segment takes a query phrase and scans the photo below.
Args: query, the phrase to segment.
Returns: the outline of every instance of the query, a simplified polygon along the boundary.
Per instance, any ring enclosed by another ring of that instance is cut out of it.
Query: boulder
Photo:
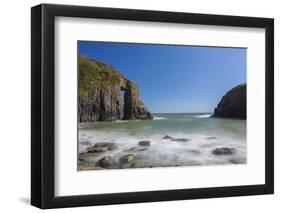
[[[165,140],[168,139],[172,139],[174,138],[168,135],[166,135],[163,137],[161,138]]]
[[[150,146],[151,142],[149,141],[139,141],[138,144],[140,146]]]
[[[109,156],[106,156],[104,157],[97,162],[96,166],[99,167],[103,168],[107,168],[111,167],[113,163],[113,159]]]
[[[169,140],[177,142],[187,142],[191,140],[192,139],[182,138],[175,138],[169,135],[165,135],[165,136],[161,138],[164,140]]]
[[[91,148],[87,148],[87,152],[90,153],[100,153],[106,151],[102,148],[98,147],[89,147]]]
[[[213,154],[216,155],[230,155],[236,153],[236,149],[235,148],[223,147],[221,148],[217,148],[212,151]]]
[[[175,138],[171,139],[172,141],[181,142],[187,142],[191,140],[192,139],[182,138]]]
[[[79,157],[80,161],[82,158],[85,162],[86,161],[90,160],[100,155],[100,153],[98,152],[84,152],[86,153],[81,153],[80,152]]]
[[[128,154],[126,155],[121,157],[119,160],[120,163],[125,164],[130,162],[134,160],[134,155],[132,154]]]
[[[94,146],[94,148],[101,148],[109,150],[114,150],[118,148],[116,143],[108,142],[99,142],[101,143],[96,143]]]

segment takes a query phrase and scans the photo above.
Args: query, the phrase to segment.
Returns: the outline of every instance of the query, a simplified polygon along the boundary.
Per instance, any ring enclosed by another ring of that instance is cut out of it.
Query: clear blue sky
[[[175,112],[212,112],[223,95],[229,90],[238,84],[246,82],[246,54],[247,50],[244,48],[230,48],[187,46],[141,44],[102,42],[78,41],[78,48],[79,53],[103,62],[112,66],[125,75],[128,79],[132,80],[139,86],[141,94],[141,98],[150,111],[154,113]]]

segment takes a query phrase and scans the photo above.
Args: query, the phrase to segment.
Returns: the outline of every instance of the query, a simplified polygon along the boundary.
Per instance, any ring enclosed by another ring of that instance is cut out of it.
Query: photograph
[[[247,158],[246,103],[247,47],[226,47],[137,43],[108,42],[98,41],[79,41],[77,42],[78,116],[78,148],[77,167],[78,171],[93,170],[166,167],[191,166],[214,166],[240,164],[247,164]]]
[[[31,49],[31,75],[23,75],[30,78],[30,97],[31,115],[31,137],[29,154],[31,158],[30,172],[30,205],[43,209],[123,204],[188,200],[216,198],[274,194],[274,122],[274,87],[274,18],[261,16],[250,11],[246,14],[231,12],[211,11],[209,5],[200,13],[189,9],[180,11],[167,6],[165,11],[158,7],[139,8],[89,5],[69,5],[44,3],[31,7]],[[249,210],[256,206],[247,201]],[[7,81],[6,88],[11,88],[11,81]],[[222,211],[232,205],[222,205]],[[249,4],[244,7],[254,8]],[[263,205],[267,210],[269,205]]]

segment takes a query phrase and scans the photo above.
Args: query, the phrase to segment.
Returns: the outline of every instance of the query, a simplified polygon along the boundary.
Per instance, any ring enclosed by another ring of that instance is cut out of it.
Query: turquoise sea
[[[87,152],[87,148],[95,145],[96,143],[105,142],[115,143],[118,148],[116,149],[89,156],[82,161],[78,160],[78,167],[83,168],[83,166],[94,166],[102,157],[109,156],[117,161],[123,156],[127,154],[133,154],[137,160],[134,164],[124,168],[138,168],[155,167],[178,166],[196,166],[246,163],[246,120],[234,119],[212,118],[210,113],[163,113],[159,114],[153,114],[154,120],[143,120],[104,122],[86,123],[79,123],[79,137],[78,146],[79,154],[78,158]],[[222,147],[235,148],[234,154],[227,154],[217,155],[212,152],[217,148],[224,148]],[[150,146],[145,147],[145,149],[139,149],[138,141],[150,141]],[[182,141],[163,139],[167,135],[176,139],[186,139]],[[123,168],[120,164],[115,164],[110,168]]]

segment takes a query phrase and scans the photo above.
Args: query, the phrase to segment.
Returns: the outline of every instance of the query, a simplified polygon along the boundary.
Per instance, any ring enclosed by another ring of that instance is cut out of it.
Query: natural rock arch
[[[80,56],[79,59],[79,77],[83,78],[79,79],[82,85],[78,85],[84,93],[79,93],[79,105],[78,114],[80,122],[95,121],[112,121],[126,119],[124,120],[143,119],[151,119],[152,115],[143,104],[139,97],[139,90],[136,84],[126,78],[118,71],[102,63],[95,60]],[[87,86],[92,84],[91,82],[95,82],[98,86],[88,89]],[[124,91],[124,97],[120,96],[121,91]],[[83,72],[85,68],[87,72]]]

